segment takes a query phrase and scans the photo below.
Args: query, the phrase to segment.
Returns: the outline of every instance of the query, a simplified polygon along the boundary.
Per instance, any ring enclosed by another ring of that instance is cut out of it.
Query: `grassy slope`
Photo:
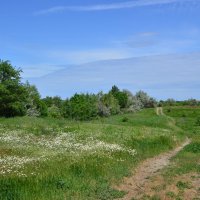
[[[183,132],[175,126],[173,119],[165,116],[157,116],[152,108],[135,114],[130,114],[114,116],[89,122],[77,122],[62,120],[47,119],[27,118],[0,119],[0,161],[2,165],[0,165],[0,199],[26,199],[30,200],[34,199],[43,200],[50,199],[54,200],[61,199],[112,199],[122,196],[123,193],[113,190],[110,185],[117,183],[125,176],[129,175],[132,168],[139,162],[144,159],[158,154],[172,148],[183,140],[184,136]],[[16,168],[11,167],[11,171],[3,174],[3,165],[9,166],[10,164],[14,164],[15,160],[4,161],[8,157],[15,159],[17,158],[20,166],[21,158],[29,158],[34,159],[39,157],[46,159],[36,160],[22,164],[24,168],[17,166]],[[72,147],[65,149],[56,144],[60,142],[65,145],[67,140],[72,143]],[[136,156],[130,155],[134,148],[137,152]],[[66,132],[64,139],[59,136]]]

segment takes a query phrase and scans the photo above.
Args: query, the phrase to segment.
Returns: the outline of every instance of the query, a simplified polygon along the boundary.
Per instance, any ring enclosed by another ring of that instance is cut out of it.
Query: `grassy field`
[[[169,108],[165,111],[168,116],[158,116],[154,109],[147,109],[134,114],[124,114],[87,122],[80,122],[42,118],[27,118],[29,117],[7,119],[3,118],[0,119],[0,199],[3,200],[46,200],[81,199],[113,199],[121,197],[125,194],[111,188],[112,186],[120,182],[124,176],[130,175],[132,169],[140,162],[148,157],[152,157],[162,152],[170,150],[182,142],[187,134],[184,130],[189,129],[197,119],[192,116],[196,109],[190,112],[190,110],[184,111],[181,107],[180,116],[175,109],[169,110]],[[195,127],[188,134],[193,138],[198,137],[199,128]],[[188,116],[182,117],[183,112]],[[195,156],[196,154],[190,153]],[[183,156],[182,153],[179,157]]]

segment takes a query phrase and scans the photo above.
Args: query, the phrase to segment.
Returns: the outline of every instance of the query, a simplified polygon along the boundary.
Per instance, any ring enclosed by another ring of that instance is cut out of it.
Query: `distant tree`
[[[119,91],[120,93],[120,89],[115,85],[111,87],[113,88],[110,90],[110,94],[111,93],[114,95],[118,93]]]
[[[98,96],[98,110],[99,110],[98,112],[100,116],[106,116],[118,114],[120,111],[120,107],[117,99],[110,93],[106,94],[100,93],[96,96]]]
[[[164,103],[164,105],[169,106],[175,106],[176,105],[176,101],[174,99],[171,98],[167,99]]]
[[[26,81],[25,87],[28,94],[26,102],[27,115],[30,116],[47,116],[47,108],[46,104],[42,101],[39,93],[36,87],[37,86],[31,85],[27,82]]]
[[[50,106],[52,107],[48,107],[48,116],[54,118],[62,118],[61,110],[56,106],[54,105]]]
[[[117,99],[121,109],[125,108],[127,107],[128,99],[128,94],[127,96],[126,92],[120,91],[118,87],[114,85],[110,91],[109,93],[110,93]]]
[[[81,120],[89,120],[93,118],[97,117],[98,113],[98,107],[97,98],[95,95],[91,94],[76,94],[69,100],[68,105],[69,109],[69,116],[74,119]]]
[[[46,107],[50,107],[54,105],[55,106],[59,108],[60,109],[62,107],[63,101],[61,98],[62,97],[57,96],[51,97],[48,96],[44,98],[43,101],[48,106]]]
[[[21,69],[16,69],[11,65],[9,61],[4,61],[0,60],[0,116],[8,117],[21,116],[26,114],[26,104],[27,94],[28,96],[26,89],[22,83],[21,82],[21,77],[20,75],[22,71]]]
[[[64,99],[62,106],[61,113],[64,118],[70,118],[71,116],[72,111],[71,110],[70,101],[71,100],[67,99],[65,101]]]
[[[127,95],[128,96],[127,107],[126,111],[129,112],[135,112],[141,110],[143,106],[141,101],[129,91],[127,90],[123,90],[123,93],[124,91]]]
[[[143,91],[140,91],[135,94],[137,95],[135,95],[138,100],[141,101],[143,109],[144,108],[148,108],[155,107],[156,103],[157,104],[156,100],[152,98],[149,96],[148,95],[148,94]]]
[[[186,101],[186,105],[193,106],[198,106],[200,102],[198,100],[192,98],[190,99],[189,99]]]

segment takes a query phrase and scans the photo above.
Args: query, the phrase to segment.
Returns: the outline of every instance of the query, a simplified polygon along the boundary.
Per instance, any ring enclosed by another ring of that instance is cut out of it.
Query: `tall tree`
[[[109,93],[110,93],[117,99],[121,109],[126,108],[128,101],[128,94],[127,96],[126,92],[120,91],[118,87],[114,85],[110,91]]]
[[[26,104],[27,92],[24,86],[21,82],[21,77],[20,75],[22,71],[21,69],[16,69],[11,65],[9,61],[6,61],[0,60],[0,116],[9,117],[17,116],[21,116],[25,114],[26,112]]]

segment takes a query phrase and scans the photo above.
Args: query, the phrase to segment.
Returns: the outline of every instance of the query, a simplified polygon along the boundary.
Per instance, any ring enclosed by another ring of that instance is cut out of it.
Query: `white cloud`
[[[25,64],[21,64],[23,67],[23,74],[22,74],[24,79],[34,77],[40,77],[46,75],[50,73],[52,73],[58,70],[60,70],[66,67],[66,65],[61,65],[55,64],[55,65],[44,63],[42,64],[35,64],[35,65],[33,64],[29,65]]]
[[[175,3],[192,2],[196,2],[200,0],[136,0],[134,1],[129,1],[116,3],[106,4],[91,5],[85,6],[58,6],[47,9],[41,10],[34,13],[37,15],[49,14],[54,13],[66,11],[97,11],[110,10],[114,10],[130,8],[145,6],[158,5]]]
[[[97,49],[78,51],[55,51],[49,51],[47,54],[48,56],[53,57],[62,61],[63,62],[73,63],[77,64],[84,63],[92,61],[107,60],[114,59],[118,59],[127,58],[133,56],[133,54],[127,49],[107,48],[109,49]]]

